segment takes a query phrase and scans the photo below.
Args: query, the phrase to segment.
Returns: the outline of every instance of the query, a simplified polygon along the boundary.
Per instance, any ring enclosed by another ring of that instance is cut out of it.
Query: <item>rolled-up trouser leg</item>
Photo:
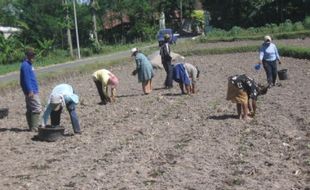
[[[70,117],[72,125],[74,132],[75,133],[80,133],[81,131],[80,132],[80,127],[78,118],[75,108],[75,104],[72,102],[71,102],[67,104],[67,109],[70,115]]]

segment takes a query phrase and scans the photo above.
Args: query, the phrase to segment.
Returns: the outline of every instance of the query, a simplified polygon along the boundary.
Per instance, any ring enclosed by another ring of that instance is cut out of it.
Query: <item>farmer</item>
[[[199,76],[199,72],[198,68],[193,65],[189,63],[179,63],[175,65],[173,69],[173,79],[180,84],[179,85],[182,94],[195,94],[196,92],[196,82]]]
[[[259,64],[262,64],[266,73],[267,79],[267,80],[269,87],[274,86],[275,86],[276,82],[277,74],[277,60],[280,65],[281,63],[281,62],[279,54],[277,48],[275,44],[270,41],[272,41],[270,35],[269,37],[268,35],[264,37],[264,41],[260,48],[259,54],[259,58],[260,60]]]
[[[73,89],[71,85],[65,84],[60,84],[55,87],[50,95],[46,109],[43,115],[43,127],[46,126],[49,117],[51,117],[51,125],[55,127],[59,126],[60,124],[60,117],[63,109],[66,105],[67,110],[69,113],[74,132],[76,134],[81,134],[79,122],[75,108],[79,101],[79,97],[75,94]]]
[[[140,82],[142,83],[142,87],[144,94],[148,94],[151,93],[152,89],[152,79],[154,75],[152,64],[150,62],[147,57],[136,48],[132,48],[131,53],[133,54],[131,55],[135,57],[136,64],[136,68],[132,73],[132,75],[134,75],[138,74],[138,82]]]
[[[35,53],[33,49],[28,49],[25,53],[26,57],[23,61],[20,68],[20,84],[22,89],[25,96],[26,108],[26,118],[28,126],[30,131],[37,131],[41,110],[41,105],[39,95],[39,89],[37,80],[36,75],[34,71],[33,64],[33,60],[35,56]]]
[[[115,101],[116,87],[118,85],[119,81],[117,77],[112,73],[108,70],[104,69],[102,69],[93,73],[92,78],[93,76],[93,80],[96,86],[101,100],[101,104],[105,105],[108,102],[113,102]],[[109,96],[108,90],[108,86],[112,87],[111,88],[111,96]]]
[[[163,66],[166,72],[165,87],[166,88],[172,88],[173,86],[173,81],[172,77],[173,71],[173,66],[171,63],[172,58],[171,55],[170,47],[169,42],[170,38],[169,34],[165,34],[164,37],[164,41],[163,45],[161,45],[160,49],[160,53]]]
[[[239,119],[242,119],[247,120],[251,118],[248,116],[255,116],[256,110],[256,104],[257,98],[259,95],[263,95],[267,93],[268,87],[265,87],[261,85],[257,85],[255,81],[249,77],[244,74],[242,75],[235,75],[228,78],[228,81],[227,100],[230,100],[237,105],[237,110]]]

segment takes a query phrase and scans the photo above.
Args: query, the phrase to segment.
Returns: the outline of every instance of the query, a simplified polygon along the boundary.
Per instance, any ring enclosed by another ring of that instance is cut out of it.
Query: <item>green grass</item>
[[[247,46],[227,47],[221,48],[217,48],[209,49],[211,48],[199,49],[195,49],[184,51],[177,52],[182,55],[187,56],[194,56],[216,54],[238,53],[249,52],[258,52],[260,46],[258,45],[251,45]],[[310,48],[289,46],[283,46],[279,45],[278,48],[281,56],[297,58],[310,60]]]
[[[148,46],[154,43],[155,42],[146,42],[144,43],[129,44],[113,45],[105,45],[101,47],[101,53],[99,54],[95,54],[88,48],[82,48],[81,51],[81,57],[84,58],[95,56],[105,55],[110,53],[128,50],[128,53],[132,47],[141,47]],[[69,55],[67,51],[63,50],[56,50],[52,52],[47,56],[43,57],[44,56],[39,56],[35,58],[35,67],[42,67],[50,65],[59,64],[74,60]],[[3,75],[12,72],[19,71],[20,66],[22,59],[20,62],[11,64],[1,65],[0,66],[0,75]],[[145,50],[146,52],[150,52],[150,48],[149,48]]]
[[[228,42],[232,41],[249,40],[262,40],[265,35],[268,34],[273,34],[271,35],[273,39],[290,39],[303,38],[310,37],[310,30],[303,30],[301,31],[290,32],[272,33],[266,33],[241,35],[235,35],[215,36],[203,36],[199,38],[198,37],[198,42],[203,43],[210,42]]]
[[[68,76],[78,74],[85,74],[93,72],[95,70],[101,69],[101,68],[119,64],[123,63],[128,59],[118,59],[120,60],[106,62],[104,61],[96,62],[98,63],[89,64],[75,68],[71,68],[63,69],[59,71],[55,72],[43,73],[38,73],[37,75],[38,81],[41,81],[40,84],[41,85],[57,79],[60,77],[64,76]],[[5,92],[6,89],[19,87],[19,82],[18,80],[14,80],[6,83],[0,83],[0,92]]]

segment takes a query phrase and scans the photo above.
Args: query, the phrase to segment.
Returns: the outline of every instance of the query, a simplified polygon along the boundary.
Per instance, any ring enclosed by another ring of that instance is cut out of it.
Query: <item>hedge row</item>
[[[234,36],[218,37],[214,37],[210,38],[207,36],[201,37],[198,39],[200,43],[213,42],[228,42],[232,41],[249,40],[262,40],[264,36],[264,35],[260,34],[262,35],[243,36]],[[304,39],[302,38],[310,37],[310,30],[304,30],[302,31],[290,32],[280,33],[270,34],[273,39],[294,39],[299,38]]]
[[[236,53],[251,52],[258,52],[260,46],[254,45],[250,46],[243,46],[233,47],[219,48],[209,49],[211,48],[205,49],[198,49],[190,50],[179,52],[181,55],[188,56],[201,55],[220,54]],[[297,58],[302,59],[309,59],[310,61],[310,48],[296,47],[279,46],[279,51],[281,56]]]

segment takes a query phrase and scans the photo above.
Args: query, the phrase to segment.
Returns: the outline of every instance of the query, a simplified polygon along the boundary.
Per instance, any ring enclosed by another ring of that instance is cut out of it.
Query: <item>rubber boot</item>
[[[30,131],[31,129],[31,112],[26,112],[26,116],[27,124]]]
[[[38,131],[39,121],[40,117],[40,113],[32,113],[31,116],[31,125],[30,130],[36,132]]]

